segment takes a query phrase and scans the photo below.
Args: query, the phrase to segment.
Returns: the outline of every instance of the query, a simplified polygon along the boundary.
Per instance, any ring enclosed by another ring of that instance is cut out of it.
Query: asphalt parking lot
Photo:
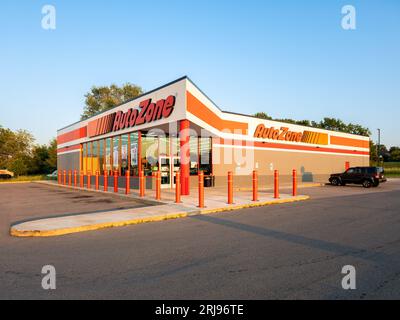
[[[138,200],[114,195],[111,193],[108,194],[82,191],[36,183],[24,183],[20,184],[0,184],[0,193],[1,197],[0,206],[0,220],[1,230],[0,241],[8,237],[10,223],[13,223],[42,218],[104,211],[143,207],[149,205]]]
[[[130,299],[400,299],[400,178],[375,188],[367,189],[357,186],[336,187],[328,186],[302,189],[301,193],[311,195],[311,200],[296,203],[268,206],[160,222],[74,234],[51,238],[14,238],[7,235],[8,222],[52,214],[94,209],[97,203],[75,202],[83,199],[73,198],[73,194],[67,194],[62,208],[57,196],[50,202],[52,192],[39,188],[35,184],[15,187],[0,186],[1,195],[8,189],[8,203],[0,206],[2,234],[0,245],[0,298],[12,299],[17,298]],[[41,267],[48,264],[54,265],[57,271],[57,290],[47,292],[41,288]],[[353,265],[357,271],[357,290],[343,290],[341,269],[344,265]],[[123,203],[100,203],[98,209],[115,208]],[[42,193],[51,204],[35,204]],[[28,189],[32,194],[25,194]]]

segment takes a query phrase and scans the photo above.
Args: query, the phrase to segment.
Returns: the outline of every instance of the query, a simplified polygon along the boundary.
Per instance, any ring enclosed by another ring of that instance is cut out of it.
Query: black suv
[[[371,186],[376,187],[382,182],[386,182],[386,178],[384,176],[384,171],[382,167],[352,167],[347,170],[343,173],[331,174],[329,181],[331,184],[336,186],[340,185],[345,186],[347,183],[352,184],[362,184],[366,188],[370,188]]]

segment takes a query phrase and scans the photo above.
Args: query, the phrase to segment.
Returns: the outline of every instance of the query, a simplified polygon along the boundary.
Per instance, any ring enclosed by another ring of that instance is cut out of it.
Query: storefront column
[[[189,131],[190,124],[189,120],[181,120],[180,123],[179,133],[180,143],[180,157],[181,191],[181,195],[189,195],[190,191],[189,185],[190,181],[189,182],[190,174],[190,151],[189,138],[190,140]]]
[[[140,173],[142,169],[142,163],[141,159],[142,155],[142,135],[141,131],[138,131],[138,144],[137,148],[138,148],[137,152],[138,164],[137,162],[138,168],[138,172],[140,177]]]

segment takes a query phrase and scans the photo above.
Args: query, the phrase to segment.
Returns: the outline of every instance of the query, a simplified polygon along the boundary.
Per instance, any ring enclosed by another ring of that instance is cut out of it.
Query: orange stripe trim
[[[232,140],[220,138],[214,138],[213,143],[221,144],[226,145],[234,145],[249,146],[265,148],[271,148],[293,150],[311,151],[320,152],[330,152],[347,154],[368,155],[370,153],[366,151],[348,150],[332,148],[318,147],[311,147],[305,146],[291,145],[276,143],[263,142],[239,140]]]
[[[68,151],[80,150],[81,149],[81,145],[79,144],[76,145],[57,149],[57,153],[60,153]]]
[[[66,133],[64,134],[59,135],[57,138],[57,144],[61,144],[75,140],[76,140],[87,137],[87,127],[85,126]]]
[[[336,136],[331,136],[330,139],[330,143],[336,145],[348,146],[352,147],[369,148],[369,141],[356,139],[342,137]]]
[[[227,129],[231,130],[232,132],[235,130],[241,130],[242,133],[247,134],[248,128],[247,123],[238,122],[234,121],[226,120],[219,118],[214,112],[209,109],[200,101],[195,97],[188,91],[187,92],[186,96],[187,102],[187,111],[216,129],[220,131]]]

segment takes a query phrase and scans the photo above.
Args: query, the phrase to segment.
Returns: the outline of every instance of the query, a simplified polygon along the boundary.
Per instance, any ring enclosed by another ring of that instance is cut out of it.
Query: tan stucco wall
[[[234,155],[231,148],[227,148],[213,147],[213,168],[216,179],[216,185],[226,184],[226,176],[228,171],[233,171],[235,178],[235,186],[251,185],[251,175],[253,170],[257,170],[261,181],[264,183],[272,183],[272,179],[274,170],[279,170],[281,183],[290,182],[293,168],[297,170],[299,182],[327,182],[327,179],[331,173],[340,172],[344,172],[346,160],[350,162],[350,166],[369,166],[369,156],[360,156],[329,154],[298,152],[293,152],[257,149],[252,151],[248,150],[236,150]],[[238,156],[240,151],[243,152],[243,160]],[[244,162],[240,165],[237,165],[238,162]]]

